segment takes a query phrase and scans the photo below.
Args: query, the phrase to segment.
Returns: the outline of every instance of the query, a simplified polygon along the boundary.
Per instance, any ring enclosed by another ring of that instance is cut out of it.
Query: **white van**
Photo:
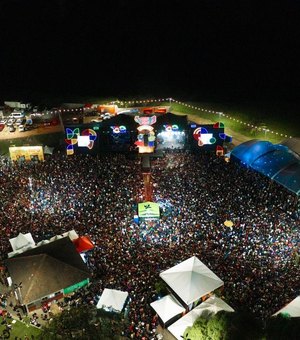
[[[25,117],[25,113],[21,112],[12,112],[9,117],[10,118],[14,119],[23,118]]]

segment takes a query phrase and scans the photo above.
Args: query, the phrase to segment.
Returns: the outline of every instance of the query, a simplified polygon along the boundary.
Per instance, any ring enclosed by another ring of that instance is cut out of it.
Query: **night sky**
[[[208,0],[204,1],[130,0],[103,0],[95,2],[84,0],[1,0],[0,5],[0,40],[1,44],[0,67],[1,99],[33,98],[37,95],[45,94],[69,97],[73,96],[122,97],[172,96],[188,100],[268,101],[299,102],[300,79],[299,75],[300,39],[300,5],[299,1]]]

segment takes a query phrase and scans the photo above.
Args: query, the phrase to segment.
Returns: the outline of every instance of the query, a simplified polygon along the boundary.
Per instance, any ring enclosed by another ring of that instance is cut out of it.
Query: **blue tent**
[[[235,147],[231,153],[231,159],[252,168],[257,171],[274,180],[285,187],[289,190],[298,195],[300,195],[300,158],[286,146],[279,144],[275,145],[268,141],[250,140]]]

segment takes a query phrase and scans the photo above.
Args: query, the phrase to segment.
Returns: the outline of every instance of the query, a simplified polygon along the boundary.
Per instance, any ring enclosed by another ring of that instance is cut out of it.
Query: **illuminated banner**
[[[136,122],[141,125],[151,125],[155,124],[157,120],[156,116],[147,117],[143,117],[135,116],[135,119],[134,117],[135,122]]]
[[[80,134],[80,130],[79,128],[71,129],[70,128],[66,128],[66,137],[65,141],[67,145],[66,150],[67,148],[67,155],[73,155],[74,153],[74,146],[76,145],[79,147],[85,147],[89,149],[91,149],[94,147],[94,143],[97,138],[97,133],[92,129],[87,129],[83,130]]]
[[[143,203],[139,203],[138,206],[138,214],[139,218],[159,218],[160,216],[159,204],[152,202],[145,202]]]
[[[36,159],[42,161],[44,160],[44,156],[43,147],[41,146],[22,146],[20,147],[9,147],[10,157],[12,161],[17,161],[21,159],[28,161]]]

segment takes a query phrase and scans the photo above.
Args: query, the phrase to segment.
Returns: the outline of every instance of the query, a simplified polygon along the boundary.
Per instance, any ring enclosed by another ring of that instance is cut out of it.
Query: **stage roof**
[[[251,140],[236,146],[231,153],[231,159],[252,168],[266,176],[274,180],[285,187],[290,191],[300,196],[300,158],[286,146],[279,144],[275,145],[267,141]]]

